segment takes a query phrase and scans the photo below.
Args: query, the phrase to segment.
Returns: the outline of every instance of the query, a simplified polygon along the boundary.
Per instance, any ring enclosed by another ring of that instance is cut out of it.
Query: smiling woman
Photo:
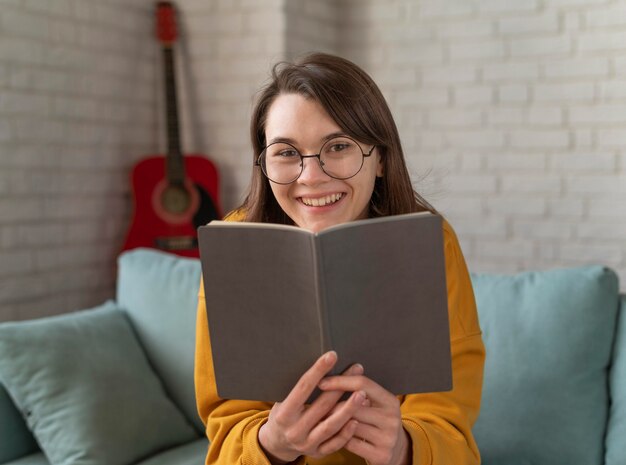
[[[456,237],[450,225],[443,221],[443,229],[454,388],[448,392],[413,394],[397,397],[367,376],[367,368],[356,363],[339,376],[327,376],[337,362],[338,353],[329,352],[321,357],[301,376],[283,402],[271,403],[221,399],[217,396],[204,296],[200,296],[198,304],[195,371],[198,412],[205,423],[210,444],[206,464],[270,464],[421,465],[478,464],[481,459],[470,429],[477,417],[481,393],[484,350],[470,278]],[[254,152],[251,187],[244,203],[229,216],[228,220],[290,224],[317,232],[342,223],[374,217],[435,210],[412,188],[394,119],[378,87],[364,71],[344,58],[323,54],[312,54],[295,63],[280,63],[274,67],[271,83],[262,90],[251,120],[251,133]],[[323,392],[309,405],[305,404],[316,387]],[[407,286],[415,278],[406,275]]]

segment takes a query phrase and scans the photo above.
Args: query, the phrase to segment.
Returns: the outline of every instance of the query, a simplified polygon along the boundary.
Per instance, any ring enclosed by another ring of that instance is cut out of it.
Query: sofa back
[[[626,464],[626,295],[622,295],[619,315],[609,378],[611,398],[611,405],[607,430],[606,441],[606,465],[621,465]]]
[[[528,463],[547,465],[601,465],[605,463],[605,435],[610,414],[618,422],[619,412],[610,411],[609,370],[614,358],[616,325],[620,304],[617,275],[609,269],[596,266],[580,268],[523,273],[511,276],[473,275],[474,290],[487,354],[481,410],[474,432],[485,465]],[[626,463],[626,455],[619,456],[614,444],[606,443],[615,459],[611,464]],[[615,382],[610,388],[624,392],[626,385]]]
[[[200,434],[204,434],[204,427],[197,413],[194,386],[194,364],[197,297],[201,274],[199,260],[181,257],[151,249],[140,248],[123,253],[118,260],[117,303],[126,310],[150,362],[162,381],[168,394]]]

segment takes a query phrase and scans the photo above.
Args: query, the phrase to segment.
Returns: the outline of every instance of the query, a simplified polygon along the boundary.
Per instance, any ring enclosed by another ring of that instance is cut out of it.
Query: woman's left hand
[[[400,403],[396,396],[365,376],[333,376],[325,378],[318,385],[321,390],[326,391],[334,390],[348,392],[365,391],[370,405],[359,408],[354,417],[359,423],[352,439],[343,447],[366,460],[369,465],[407,465],[411,462],[410,457],[412,450],[410,437],[403,427],[401,419]]]

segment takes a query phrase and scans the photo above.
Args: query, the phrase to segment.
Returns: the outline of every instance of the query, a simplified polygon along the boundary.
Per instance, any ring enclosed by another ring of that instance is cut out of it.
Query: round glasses
[[[291,144],[284,142],[275,142],[265,147],[254,164],[260,166],[265,176],[271,181],[278,184],[289,184],[297,180],[303,172],[305,158],[318,158],[320,166],[324,173],[333,178],[343,180],[355,176],[362,168],[365,157],[369,157],[376,146],[372,147],[368,152],[364,152],[359,144],[352,138],[345,136],[337,136],[325,142],[317,154],[303,155]]]

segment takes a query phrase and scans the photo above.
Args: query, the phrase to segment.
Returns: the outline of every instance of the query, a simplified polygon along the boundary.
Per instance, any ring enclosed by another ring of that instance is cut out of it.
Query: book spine
[[[325,283],[324,270],[323,262],[324,258],[322,243],[316,235],[311,236],[311,243],[314,271],[314,279],[315,293],[317,300],[317,313],[319,325],[320,347],[320,355],[328,351],[333,349],[329,324],[328,312],[327,291]]]

